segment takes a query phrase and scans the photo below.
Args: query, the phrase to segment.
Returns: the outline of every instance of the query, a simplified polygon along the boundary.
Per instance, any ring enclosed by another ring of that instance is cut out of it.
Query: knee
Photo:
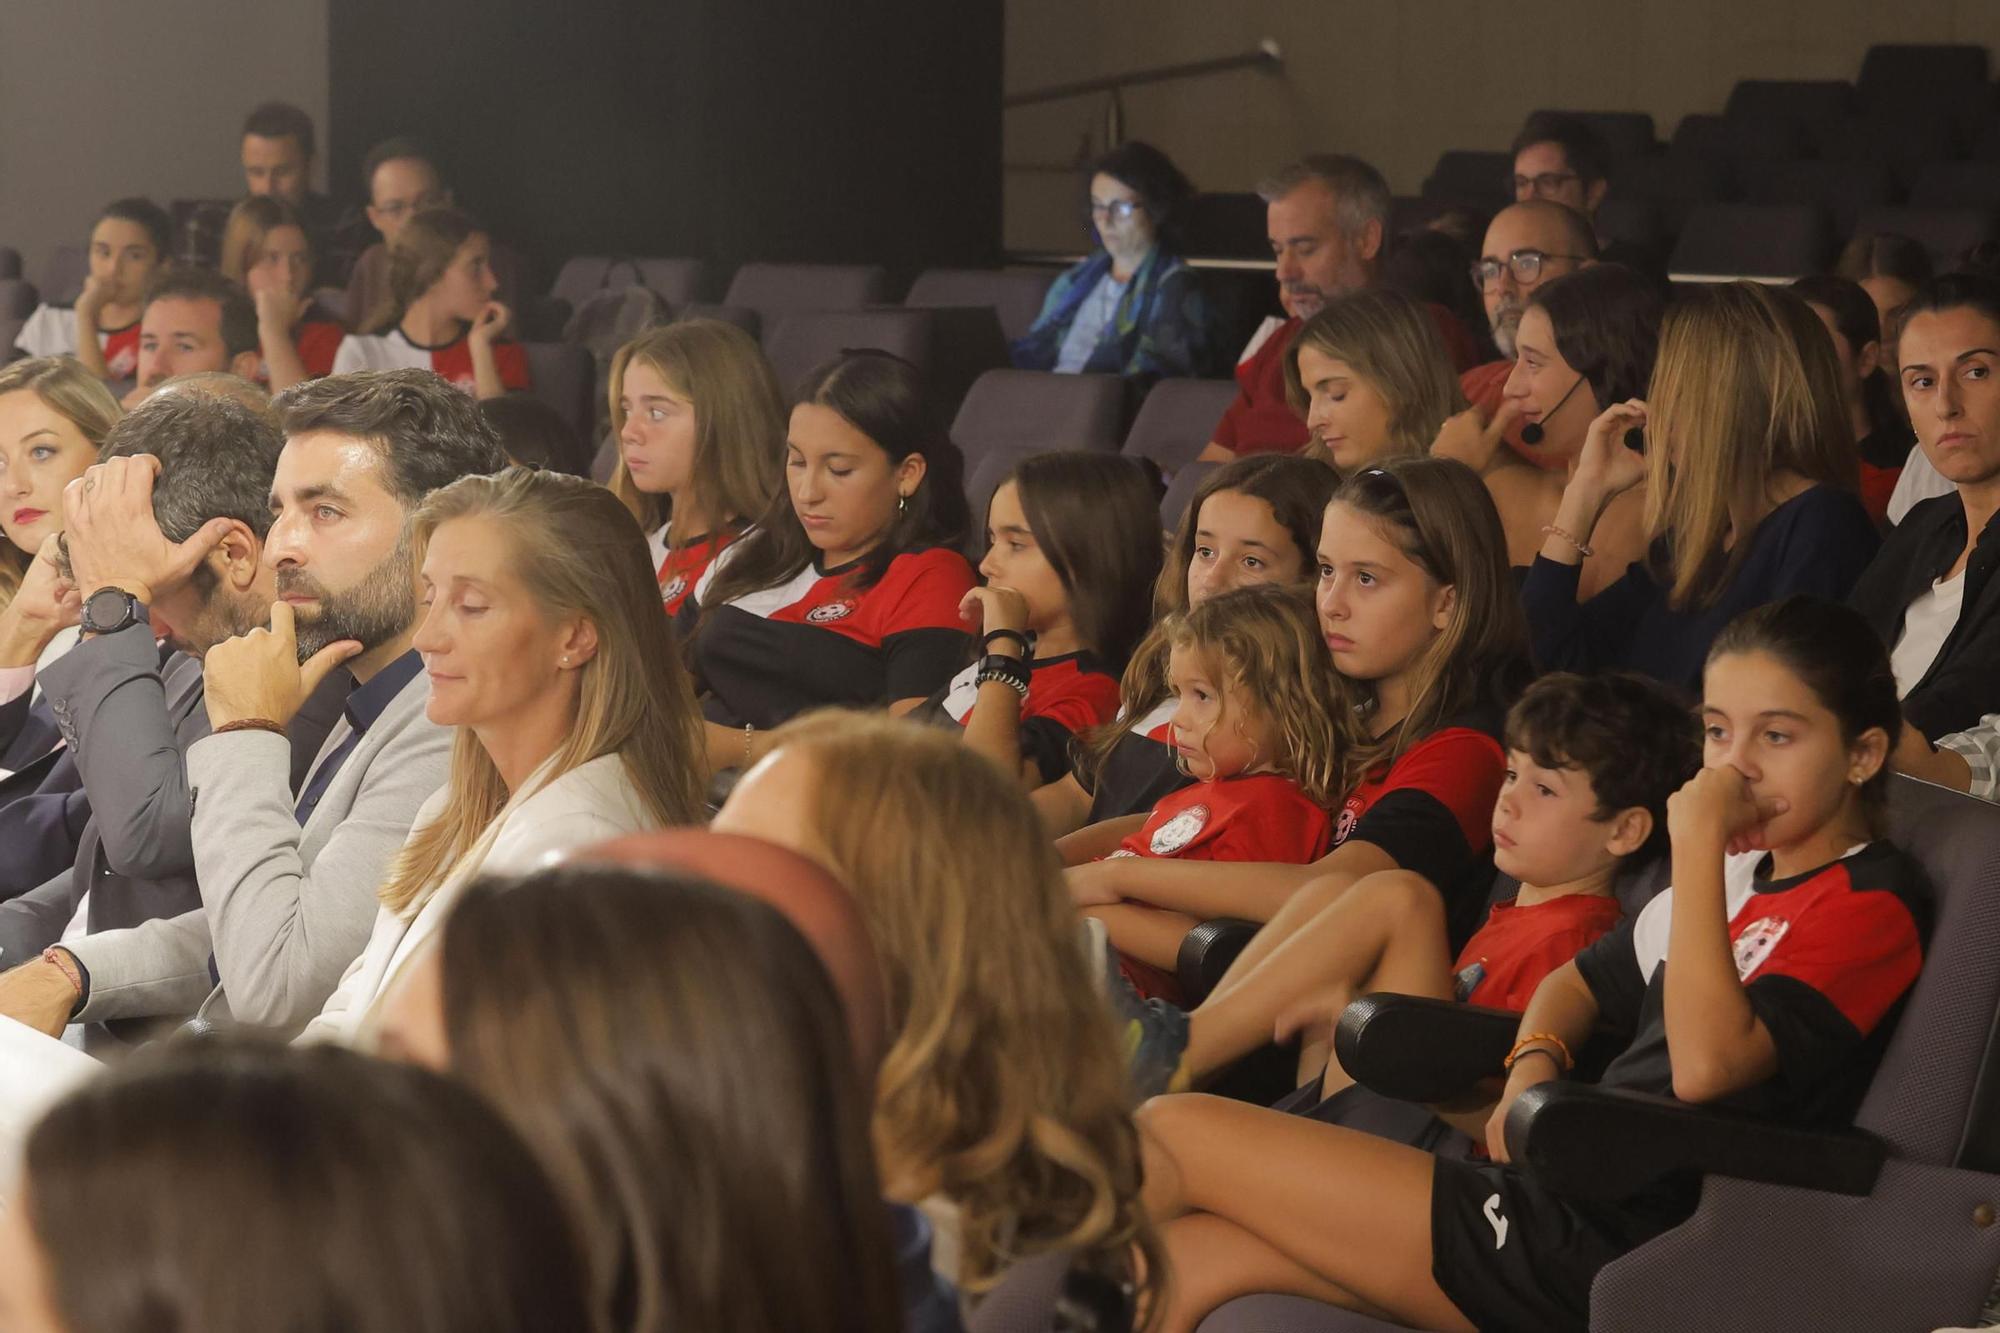
[[[1355,882],[1348,895],[1400,923],[1409,923],[1442,925],[1444,921],[1443,897],[1427,878],[1412,871],[1397,869],[1373,873]]]

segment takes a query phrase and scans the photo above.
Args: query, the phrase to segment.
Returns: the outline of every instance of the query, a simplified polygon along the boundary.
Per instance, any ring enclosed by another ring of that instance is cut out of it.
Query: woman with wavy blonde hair
[[[770,756],[739,783],[716,820],[715,830],[762,836],[819,860],[855,892],[871,930],[884,972],[892,1043],[880,1071],[873,1121],[876,1153],[890,1199],[947,1204],[953,1215],[940,1230],[958,1243],[957,1280],[969,1293],[988,1291],[1014,1262],[1066,1250],[1083,1266],[1150,1290],[1161,1274],[1152,1230],[1139,1203],[1140,1154],[1110,1014],[1093,978],[1102,960],[1087,953],[1052,850],[1019,784],[948,734],[876,715],[832,711],[781,727]],[[1143,1279],[1132,1273],[1134,1248],[1146,1257]]]
[[[9,606],[40,546],[63,529],[62,491],[96,461],[102,442],[124,411],[104,384],[72,357],[27,358],[0,369],[0,536],[0,607]]]
[[[663,825],[698,822],[703,812],[699,713],[658,605],[643,533],[616,497],[592,483],[560,474],[513,468],[491,477],[466,477],[432,494],[411,518],[422,605],[413,642],[432,681],[426,716],[457,731],[447,783],[422,809],[380,892],[381,907],[371,940],[305,1036],[341,1039],[367,1030],[377,998],[432,936],[466,884],[480,871],[527,870],[551,854]]]
[[[1347,475],[1385,458],[1426,455],[1445,420],[1466,407],[1446,344],[1435,318],[1424,305],[1392,289],[1364,289],[1333,298],[1298,330],[1284,356],[1286,395],[1293,412],[1306,421],[1311,439],[1302,453],[1326,461]]]

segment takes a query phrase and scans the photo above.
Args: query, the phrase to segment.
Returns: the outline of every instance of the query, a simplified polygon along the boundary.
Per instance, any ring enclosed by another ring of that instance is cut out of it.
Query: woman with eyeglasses
[[[1193,272],[1175,252],[1177,213],[1194,194],[1194,187],[1166,155],[1146,143],[1130,142],[1115,148],[1092,165],[1088,178],[1088,222],[1098,247],[1055,281],[1032,328],[1012,345],[1012,360],[1018,368],[1071,373],[1115,373],[1145,382],[1167,377],[1201,376],[1212,368],[1207,308]]]

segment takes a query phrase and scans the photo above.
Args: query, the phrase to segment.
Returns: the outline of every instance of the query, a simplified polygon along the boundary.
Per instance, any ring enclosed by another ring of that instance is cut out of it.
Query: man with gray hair
[[[1315,153],[1290,164],[1258,185],[1258,193],[1267,203],[1267,226],[1285,320],[1267,319],[1245,347],[1235,371],[1240,390],[1200,458],[1205,461],[1224,461],[1259,452],[1296,452],[1308,442],[1308,429],[1287,403],[1284,373],[1284,355],[1300,326],[1334,297],[1370,286],[1385,252],[1392,201],[1387,183],[1375,168],[1354,156]],[[1470,368],[1478,356],[1474,342],[1448,310],[1431,306],[1458,372]]]

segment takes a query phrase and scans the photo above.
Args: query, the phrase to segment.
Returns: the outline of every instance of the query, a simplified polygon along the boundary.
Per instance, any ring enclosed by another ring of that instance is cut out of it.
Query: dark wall
[[[995,264],[999,256],[1002,14],[999,0],[894,0],[850,6],[809,0],[338,0],[330,8],[330,165],[337,195],[360,196],[360,162],[371,144],[395,134],[416,134],[434,144],[462,203],[541,264],[543,279],[569,254],[701,255],[718,284],[747,259],[883,262],[904,276],[931,264]]]

